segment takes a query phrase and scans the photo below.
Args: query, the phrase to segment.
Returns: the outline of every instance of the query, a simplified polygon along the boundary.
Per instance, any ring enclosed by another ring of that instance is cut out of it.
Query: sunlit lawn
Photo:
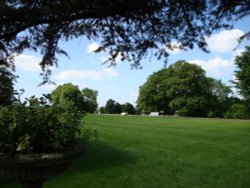
[[[179,118],[127,116],[90,115],[86,117],[86,127],[93,127],[98,130],[99,136],[97,140],[92,139],[88,146],[88,153],[77,160],[74,161],[70,169],[59,175],[51,179],[45,184],[44,188],[117,188],[121,187],[128,188],[152,188],[156,187],[169,188],[246,188],[250,187],[250,121]],[[11,188],[20,187],[20,185],[11,183],[5,180],[0,180],[0,188]]]

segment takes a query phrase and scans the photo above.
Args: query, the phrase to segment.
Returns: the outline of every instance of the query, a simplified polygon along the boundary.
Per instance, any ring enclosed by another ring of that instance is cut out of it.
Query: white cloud
[[[217,34],[212,35],[212,36],[207,38],[206,41],[208,45],[208,47],[211,51],[220,52],[227,52],[232,50],[237,47],[238,43],[238,38],[245,34],[244,33],[244,32],[238,29],[234,29],[230,30],[225,30]]]
[[[19,69],[20,69],[24,71],[34,72],[38,72],[41,71],[41,67],[39,65],[40,61],[41,63],[41,58],[40,58],[30,55],[21,54],[15,57],[15,64],[18,70]]]
[[[94,42],[93,42],[87,46],[87,53],[90,54],[92,53],[100,47],[98,43]]]
[[[232,74],[233,74],[234,68],[234,64],[232,60],[227,60],[217,57],[218,58],[214,58],[207,61],[196,59],[197,60],[188,61],[191,63],[196,64],[202,67],[206,72],[208,76],[213,77],[219,79],[224,79],[228,80],[230,79]]]
[[[101,76],[99,72],[92,70],[79,70],[71,69],[69,70],[60,72],[59,74],[54,77],[58,80],[62,80],[77,79],[89,79],[96,80],[100,79]]]
[[[191,63],[196,64],[202,67],[206,72],[208,76],[223,80],[224,78],[224,81],[233,80],[235,79],[234,72],[237,69],[235,63],[234,64],[235,58],[235,57],[240,55],[246,50],[244,49],[239,49],[232,51],[230,59],[223,59],[219,57],[216,57],[206,61],[198,59],[189,61]]]
[[[177,42],[171,42],[170,47],[166,46],[164,47],[169,54],[173,54],[174,55],[175,54],[179,54],[181,51],[180,46],[181,48],[181,44]]]
[[[98,80],[107,78],[110,79],[119,76],[119,75],[114,69],[110,68],[104,68],[104,69],[100,71],[90,70],[80,70],[72,69],[60,72],[59,74],[55,76],[55,79],[60,80],[84,80],[88,79],[93,80]]]
[[[244,51],[245,53],[245,49],[238,49],[234,51],[233,50],[232,57],[233,55],[232,59],[234,60],[236,57],[237,56],[241,55]]]

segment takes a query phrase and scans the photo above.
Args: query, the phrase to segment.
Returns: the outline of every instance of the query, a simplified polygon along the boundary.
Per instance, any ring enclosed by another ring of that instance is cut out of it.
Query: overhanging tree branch
[[[0,54],[2,59],[6,59],[9,56],[15,53],[20,53],[25,49],[37,50],[41,52],[43,56],[41,64],[45,75],[49,76],[50,72],[50,67],[57,64],[57,60],[56,55],[63,52],[58,46],[59,39],[69,40],[83,36],[92,39],[97,40],[101,42],[100,47],[96,52],[107,51],[112,57],[107,61],[114,65],[118,54],[122,56],[122,60],[129,60],[133,66],[140,67],[141,60],[146,56],[149,49],[156,49],[155,54],[157,58],[165,57],[167,60],[168,53],[165,48],[169,46],[170,50],[173,42],[179,43],[182,49],[192,48],[197,45],[206,52],[206,46],[205,37],[211,35],[214,30],[230,27],[230,21],[240,19],[250,14],[250,0],[244,0],[240,1],[232,0],[153,0],[139,0],[135,1],[129,0],[58,0],[54,1],[40,0],[3,0],[0,4]]]

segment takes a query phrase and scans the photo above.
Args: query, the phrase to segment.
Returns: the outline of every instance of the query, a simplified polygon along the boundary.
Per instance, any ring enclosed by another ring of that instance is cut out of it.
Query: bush
[[[82,119],[84,115],[74,109],[68,109],[59,105],[49,105],[44,97],[39,99],[33,97],[27,100],[23,103],[18,102],[10,106],[0,107],[0,153],[45,153],[58,152],[71,149],[85,143],[88,135],[82,133],[81,130],[83,123]]]
[[[240,119],[248,119],[249,117],[247,112],[247,108],[242,104],[238,103],[231,105],[228,110],[225,114],[224,116],[225,118]]]
[[[216,115],[213,111],[209,111],[207,115],[208,118],[212,118],[216,117]]]
[[[181,117],[189,116],[189,112],[187,108],[184,107],[180,109],[175,112],[175,114]]]

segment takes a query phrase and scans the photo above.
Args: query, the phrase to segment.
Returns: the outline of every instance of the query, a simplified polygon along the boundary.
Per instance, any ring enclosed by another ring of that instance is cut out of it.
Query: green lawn
[[[88,146],[88,154],[74,161],[70,169],[50,180],[45,184],[45,188],[118,188],[122,187],[127,188],[183,188],[250,188],[250,121],[179,118],[146,117],[136,116],[119,116],[97,115],[90,115],[86,117],[86,127],[93,127],[97,129],[99,133],[99,138],[91,140]],[[17,184],[14,184],[0,179],[0,188],[10,188],[21,187]]]

